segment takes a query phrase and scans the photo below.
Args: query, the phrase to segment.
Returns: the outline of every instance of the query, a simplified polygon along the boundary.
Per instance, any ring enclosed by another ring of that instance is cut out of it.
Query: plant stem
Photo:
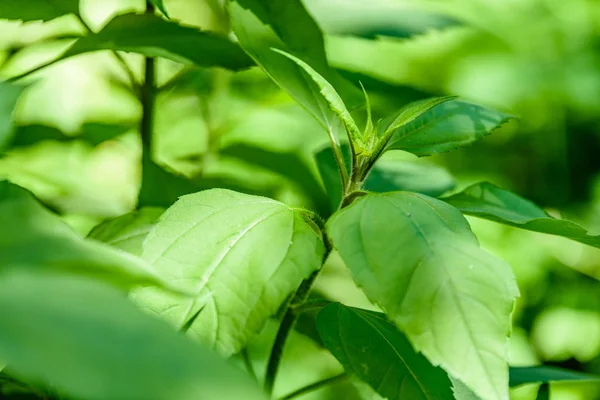
[[[329,137],[334,156],[342,182],[342,187],[346,187],[348,183],[349,179],[348,173],[341,148],[341,146],[339,142],[335,136],[335,134],[331,128],[327,130]],[[354,151],[351,152],[354,153]]]
[[[151,156],[151,149],[154,113],[155,99],[155,74],[155,59],[152,57],[145,57],[144,81],[143,82],[140,93],[140,99],[142,107],[142,116],[140,126],[140,131],[143,148],[143,152],[149,157]],[[154,14],[154,6],[148,1],[146,1],[146,14]]]
[[[264,386],[267,393],[272,394],[274,383],[282,357],[285,344],[292,329],[300,314],[297,309],[300,305],[304,304],[308,296],[312,286],[320,271],[319,269],[301,283],[293,298],[288,306],[278,330],[274,343],[271,349],[271,353],[268,362]],[[323,262],[325,261],[330,252],[329,247],[324,254]]]
[[[299,389],[285,396],[280,398],[279,400],[290,400],[294,398],[305,394],[322,388],[325,386],[337,383],[347,379],[349,377],[344,373],[337,375],[309,385]]]

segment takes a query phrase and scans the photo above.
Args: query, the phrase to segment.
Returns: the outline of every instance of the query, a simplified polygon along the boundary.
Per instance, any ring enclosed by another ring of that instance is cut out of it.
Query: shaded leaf
[[[441,29],[457,25],[458,22],[446,16],[408,7],[402,3],[386,2],[352,2],[336,1],[304,0],[305,5],[325,32],[330,35],[350,35],[373,39],[383,36],[399,37],[405,38],[434,29]]]
[[[100,243],[81,238],[57,216],[47,210],[35,200],[32,194],[20,187],[5,181],[0,181],[0,213],[2,220],[0,227],[0,269],[42,269],[67,271],[74,274],[90,276],[127,287],[144,284],[163,284],[147,263],[140,259]]]
[[[381,306],[389,317],[407,336],[417,351],[423,352],[433,364],[439,365],[454,377],[462,381],[477,394],[486,399],[508,399],[508,368],[505,358],[505,350],[510,327],[510,316],[518,290],[510,267],[481,249],[467,222],[459,211],[441,201],[422,195],[406,192],[392,192],[384,194],[368,194],[335,214],[328,222],[328,231],[334,245],[353,274],[355,280],[363,289],[371,301]]]
[[[71,276],[21,273],[3,277],[0,281],[0,318],[2,325],[0,332],[0,357],[8,362],[12,373],[27,380],[46,383],[70,398],[97,400],[238,399],[263,399],[261,392],[244,374],[213,353],[198,346],[163,323],[143,313],[125,299],[121,293],[98,282]]]
[[[274,195],[276,188],[269,185],[259,185],[255,182],[247,182],[241,181],[224,176],[202,176],[196,179],[190,179],[173,171],[164,168],[153,161],[144,153],[142,161],[143,173],[142,183],[138,199],[138,207],[156,207],[167,208],[176,202],[178,198],[184,195],[214,188],[223,188],[251,194],[270,196]]]
[[[23,91],[27,87],[20,85],[0,81],[0,151],[4,149],[11,140],[14,133],[14,126],[13,113],[19,98]],[[0,0],[0,5],[3,2]]]
[[[600,377],[595,375],[555,367],[545,366],[533,366],[531,367],[510,367],[510,386],[513,387],[525,384],[538,383],[546,383],[558,381],[600,381]]]
[[[382,396],[390,400],[412,399],[417,400],[454,400],[448,375],[440,367],[435,367],[422,355],[415,352],[405,336],[381,314],[359,309],[346,307],[338,303],[334,303],[327,306],[320,311],[317,317],[318,330],[324,343],[344,367],[347,373],[366,382]]]
[[[571,221],[553,218],[542,209],[531,202],[509,191],[500,188],[488,182],[482,182],[468,187],[460,193],[442,199],[457,208],[463,213],[532,231],[565,237],[592,246],[600,248],[600,235],[591,235],[581,226]]]
[[[418,159],[414,160],[406,157],[402,154],[396,155],[392,152],[384,155],[382,159],[379,159],[369,174],[365,183],[365,189],[374,192],[387,192],[400,190],[421,193],[429,196],[436,197],[455,187],[455,180],[447,170],[433,163]]]
[[[267,318],[274,314],[286,299],[311,272],[320,267],[325,246],[312,225],[305,221],[304,213],[273,200],[220,189],[214,189],[184,196],[165,212],[144,242],[143,257],[152,264],[157,274],[187,292],[193,292],[200,301],[189,298],[175,298],[153,290],[137,290],[133,297],[139,305],[163,316],[178,326],[182,326],[201,306],[206,307],[187,332],[214,346],[222,353],[230,355],[240,350],[251,336],[262,327]]]
[[[17,126],[14,136],[14,138],[10,144],[10,148],[18,148],[31,146],[43,141],[49,140],[63,142],[75,140],[82,140],[92,145],[98,145],[104,142],[115,138],[129,131],[134,126],[131,124],[116,124],[94,123],[89,122],[84,124],[76,135],[67,135],[57,128],[40,124],[24,125]]]
[[[406,107],[409,109],[416,107],[418,111],[429,110],[421,114],[411,111],[412,116],[419,115],[411,121],[394,130],[392,135],[386,146],[386,150],[398,149],[407,151],[419,156],[426,156],[450,151],[460,147],[469,145],[487,135],[500,126],[514,117],[485,107],[458,100],[450,100],[442,97],[441,103],[428,109],[422,100]],[[395,115],[385,119],[377,126],[380,137],[393,126],[399,116]],[[400,111],[399,115],[408,113],[406,109]]]
[[[135,255],[141,256],[142,250],[142,245],[147,235],[152,229],[164,211],[162,208],[153,208],[149,207],[128,213],[115,218],[107,219],[92,229],[87,238],[89,238],[103,242],[126,251]]]
[[[26,22],[33,21],[48,21],[67,14],[79,14],[79,0],[26,0],[25,2],[16,0],[0,0],[0,19],[21,20]]]
[[[320,213],[325,213],[328,206],[328,201],[327,196],[309,165],[297,152],[277,152],[248,144],[236,144],[224,148],[220,150],[219,154],[225,156],[231,156],[262,167],[289,178],[291,182],[299,186],[314,201],[315,209]]]
[[[204,32],[194,27],[181,25],[152,14],[123,14],[115,17],[98,33],[83,37],[76,41],[65,53],[61,59],[89,52],[104,50],[124,51],[137,53],[152,57],[163,57],[177,62],[193,64],[204,67],[220,67],[235,70],[239,70],[253,66],[252,60],[234,43],[225,37],[211,32]]]

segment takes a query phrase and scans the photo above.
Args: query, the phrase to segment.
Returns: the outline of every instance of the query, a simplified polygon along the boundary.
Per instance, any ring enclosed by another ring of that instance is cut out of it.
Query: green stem
[[[349,377],[343,372],[342,374],[337,375],[309,385],[299,389],[285,396],[280,398],[279,400],[290,400],[316,390],[318,390],[328,385],[331,385],[345,380]]]
[[[298,306],[305,303],[313,284],[321,270],[317,270],[308,278],[303,281],[295,294],[284,315],[276,336],[271,352],[267,366],[264,388],[268,394],[272,394],[275,379],[282,358],[284,346],[291,331],[300,314],[296,310]],[[324,261],[329,253],[327,250]]]
[[[341,148],[341,146],[334,133],[332,129],[328,129],[328,133],[335,160],[338,167],[338,171],[339,171],[342,182],[342,187],[346,187],[349,181],[348,173]],[[352,149],[352,155],[354,152]]]
[[[140,131],[143,148],[143,151],[147,157],[151,157],[151,150],[154,113],[156,84],[155,81],[156,74],[155,69],[155,59],[152,57],[146,57],[145,62],[144,79],[140,93],[140,99],[142,107],[142,116],[140,124]],[[146,14],[154,14],[154,7],[148,0],[146,3]]]

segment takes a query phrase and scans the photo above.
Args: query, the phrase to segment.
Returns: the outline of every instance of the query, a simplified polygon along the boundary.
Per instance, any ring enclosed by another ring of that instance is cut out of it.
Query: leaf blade
[[[464,217],[455,209],[438,200],[407,192],[366,195],[333,216],[328,223],[327,228],[334,245],[353,274],[355,280],[371,300],[381,306],[389,317],[407,336],[417,351],[422,351],[432,363],[441,365],[449,374],[462,381],[483,398],[504,399],[508,397],[508,369],[505,358],[505,346],[510,328],[510,317],[514,300],[518,293],[512,272],[507,265],[481,250]]]
[[[192,64],[203,67],[220,67],[236,71],[248,68],[253,65],[251,59],[234,43],[223,36],[210,32],[202,31],[194,27],[182,25],[175,22],[166,20],[156,15],[150,14],[138,14],[130,13],[116,16],[103,28],[99,32],[78,39],[63,55],[58,61],[70,57],[90,52],[102,50],[108,50],[134,52],[151,57],[163,57],[178,62]]]
[[[79,0],[55,0],[51,1],[43,0],[29,0],[25,3],[8,0],[2,0],[0,3],[0,19],[21,20],[25,22],[38,21],[48,21],[62,16],[68,14],[74,14],[79,15]]]
[[[273,200],[220,189],[212,189],[183,197],[164,214],[144,242],[143,256],[163,279],[178,285],[183,291],[195,293],[196,299],[179,299],[163,295],[154,290],[142,290],[134,292],[134,300],[142,306],[162,315],[178,326],[183,325],[202,305],[206,308],[193,323],[188,332],[218,349],[221,353],[230,355],[240,350],[252,334],[262,327],[267,318],[274,314],[290,293],[297,288],[300,282],[320,266],[325,247],[320,237],[304,219],[303,213]],[[206,302],[201,304],[198,299]]]
[[[546,383],[562,381],[600,381],[600,377],[595,375],[560,368],[540,365],[542,366],[518,367],[510,367],[510,386],[513,387],[519,386],[524,384],[539,383]]]
[[[442,98],[441,102],[428,109],[410,122],[400,126],[392,132],[390,140],[386,144],[385,150],[399,149],[407,151],[421,157],[450,151],[460,147],[469,145],[489,134],[496,129],[515,117],[487,108],[462,101],[446,98]],[[382,121],[378,129],[382,136],[392,125],[395,118]],[[409,107],[422,107],[423,103],[418,102]]]
[[[482,182],[471,186],[459,193],[445,198],[443,200],[459,209],[463,213],[523,229],[552,235],[565,237],[600,249],[600,235],[593,235],[579,225],[571,221],[553,218],[533,203],[509,191],[500,188],[488,182]]]
[[[0,181],[0,213],[3,217],[3,222],[0,226],[0,264],[3,269],[34,269],[60,271],[87,276],[93,276],[99,279],[127,287],[144,284],[168,287],[151,269],[149,265],[140,259],[100,243],[80,238],[55,215],[49,212],[34,199],[32,194],[20,187],[5,181]],[[16,225],[20,228],[15,230]]]
[[[9,144],[13,137],[14,133],[14,120],[13,115],[19,98],[26,87],[9,82],[1,81],[0,84],[0,152]]]
[[[41,381],[74,398],[99,399],[156,399],[239,398],[264,399],[260,390],[239,371],[211,352],[191,342],[165,324],[143,313],[126,300],[119,291],[95,281],[64,275],[35,274],[30,272],[4,276],[0,283],[0,315],[3,321],[0,337],[0,354],[10,365],[11,370],[19,376],[37,382]]]
[[[346,372],[371,385],[381,396],[390,400],[412,399],[417,400],[454,400],[450,381],[444,371],[430,364],[426,358],[413,350],[407,338],[390,322],[383,316],[376,313],[344,306],[338,303],[334,303],[327,306],[320,311],[317,317],[317,328],[324,343],[342,364]]]

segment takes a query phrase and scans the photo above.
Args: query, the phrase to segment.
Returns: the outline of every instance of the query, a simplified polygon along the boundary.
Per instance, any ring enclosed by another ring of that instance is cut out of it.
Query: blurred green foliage
[[[411,101],[435,95],[456,95],[509,112],[520,118],[463,151],[430,157],[419,187],[436,192],[464,187],[479,180],[487,180],[514,191],[544,207],[551,215],[566,216],[589,228],[591,233],[600,233],[600,3],[594,0],[431,0],[427,1],[373,0],[366,5],[360,0],[305,0],[305,4],[325,33],[327,57],[339,74],[356,83],[361,82],[370,94],[374,116],[379,119]],[[269,196],[292,205],[314,209],[325,215],[331,210],[318,178],[314,156],[328,141],[320,126],[256,66],[236,73],[217,68],[200,68],[171,61],[208,56],[200,53],[171,55],[153,47],[146,54],[164,56],[157,63],[158,85],[152,159],[143,158],[144,172],[153,171],[150,188],[142,186],[142,146],[136,131],[141,109],[129,76],[110,52],[96,52],[68,58],[28,77],[15,113],[16,129],[0,124],[0,175],[30,190],[83,236],[104,218],[121,216],[140,205],[167,207],[182,193],[216,187]],[[512,265],[521,291],[510,348],[511,365],[528,365],[544,362],[600,375],[600,250],[560,238],[517,229],[473,218],[469,219],[483,246]],[[0,77],[10,78],[47,63],[67,49],[85,30],[73,15],[53,19],[52,9],[30,14],[31,22],[0,21]],[[284,358],[283,373],[274,391],[281,396],[312,382],[340,373],[341,365],[309,336],[295,333]],[[227,35],[230,23],[220,0],[164,0],[170,19]],[[332,257],[316,284],[317,293],[350,306],[373,309],[343,268],[340,258]],[[94,29],[100,29],[116,14],[145,9],[142,0],[80,0],[80,16]],[[552,384],[552,400],[600,399],[600,384]],[[275,327],[269,324],[248,350],[255,370],[262,372]],[[345,381],[301,399],[359,398],[356,389]],[[124,52],[121,56],[139,83],[142,78],[143,56]],[[537,388],[526,386],[512,390],[515,399],[535,399]],[[233,50],[229,61],[246,68],[251,60]],[[315,333],[310,319],[299,324],[298,331]],[[425,161],[403,157],[406,171]],[[0,114],[11,97],[0,98]],[[180,182],[166,190],[161,182]],[[145,46],[135,40],[127,46]],[[355,110],[357,120],[365,110]],[[455,183],[442,167],[453,173]]]

